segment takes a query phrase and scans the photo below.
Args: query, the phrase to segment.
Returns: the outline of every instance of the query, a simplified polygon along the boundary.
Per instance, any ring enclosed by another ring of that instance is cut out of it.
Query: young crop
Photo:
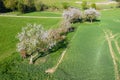
[[[87,21],[88,20],[92,22],[94,21],[92,20],[96,20],[98,16],[99,18],[100,14],[100,13],[93,8],[89,8],[91,9],[88,9],[84,11],[84,15]]]

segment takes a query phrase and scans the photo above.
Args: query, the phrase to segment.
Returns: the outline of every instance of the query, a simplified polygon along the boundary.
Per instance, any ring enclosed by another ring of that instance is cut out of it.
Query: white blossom
[[[17,38],[19,39],[19,43],[17,45],[17,51],[20,52],[22,50],[26,50],[27,53],[30,54],[35,51],[37,50],[42,51],[42,49],[48,48],[52,48],[56,43],[55,40],[51,39],[49,36],[49,35],[48,31],[44,30],[42,26],[40,25],[33,24],[32,26],[32,24],[28,24],[27,27],[22,28],[22,32],[20,33],[18,33]]]
[[[91,21],[91,23],[93,19],[94,20],[101,15],[100,14],[100,13],[93,8],[92,8],[85,10],[84,13],[86,19]]]
[[[69,20],[71,23],[73,20],[80,19],[82,18],[82,13],[79,9],[75,8],[70,8],[66,10],[65,10],[62,15],[64,19]]]

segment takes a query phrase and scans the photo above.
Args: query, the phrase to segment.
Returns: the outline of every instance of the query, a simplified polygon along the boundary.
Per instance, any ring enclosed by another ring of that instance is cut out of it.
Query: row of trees
[[[23,13],[27,12],[36,11],[41,11],[48,8],[48,6],[44,4],[39,0],[0,0],[0,12],[10,11],[14,11],[17,10]]]
[[[72,23],[77,20],[82,19],[83,19],[83,15],[81,11],[79,9],[75,8],[71,8],[67,9],[67,10],[63,12],[63,16],[64,20],[61,22],[60,27],[56,28],[57,29],[52,29],[46,30],[40,25],[33,24],[29,24],[25,27],[21,29],[23,30],[19,33],[18,33],[17,37],[19,41],[19,43],[17,45],[17,51],[20,52],[22,57],[25,58],[28,56],[26,55],[31,56],[30,59],[30,64],[33,64],[34,60],[36,60],[38,55],[46,54],[50,53],[52,50],[52,52],[57,50],[62,47],[65,47],[67,43],[66,37],[67,33],[73,31],[74,29],[74,27],[71,27],[71,23]],[[99,16],[99,12],[98,12],[94,9],[88,9],[84,11],[84,15],[85,15],[87,20],[90,20],[91,22]]]
[[[63,21],[60,26],[59,28],[46,30],[41,26],[43,25],[32,24],[28,24],[26,27],[22,28],[22,32],[18,33],[17,37],[19,41],[19,43],[17,45],[17,51],[20,52],[22,57],[25,58],[28,56],[26,55],[31,56],[30,58],[30,62],[28,63],[32,64],[33,64],[33,63],[37,58],[38,57],[49,53],[57,50],[62,47],[65,47],[67,43],[66,38],[66,34],[70,31],[71,27],[71,25],[69,21]]]
[[[69,22],[73,23],[77,21],[83,21],[81,22],[86,21],[94,22],[92,21],[95,20],[100,16],[100,13],[96,10],[93,8],[88,9],[84,10],[84,12],[81,11],[77,8],[70,8],[66,9],[63,13],[63,17],[64,19],[69,21]]]
[[[0,0],[0,12],[11,11],[15,11],[16,10],[22,12],[22,13],[34,11],[41,11],[45,10],[49,8],[54,8],[59,9],[60,7],[53,5],[51,5],[51,6],[42,2],[42,0]],[[92,5],[87,5],[89,4],[85,1],[83,1],[81,5],[82,9],[84,9],[84,10],[89,8],[92,7],[90,8],[95,8],[96,10],[96,4],[94,3],[90,4]],[[62,8],[66,9],[71,6],[68,2],[62,2],[61,7],[62,5]],[[120,0],[116,0],[118,3],[118,7],[120,7]]]
[[[52,6],[49,6],[45,4],[40,0],[0,0],[0,12],[11,11],[15,11],[16,10],[22,12],[22,13],[34,11],[42,11],[51,7]],[[70,5],[68,2],[64,2],[61,4],[62,8],[67,9],[67,8],[71,6]],[[85,9],[89,8],[86,1],[83,1],[81,5],[83,9]],[[95,8],[96,8],[96,4],[94,2],[93,5],[92,3],[90,7]],[[57,8],[59,7],[53,6],[53,8]]]

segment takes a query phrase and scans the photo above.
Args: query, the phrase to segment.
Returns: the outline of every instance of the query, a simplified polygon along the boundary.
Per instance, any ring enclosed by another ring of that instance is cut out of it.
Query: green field
[[[0,80],[116,80],[115,77],[114,65],[112,59],[108,45],[106,38],[105,40],[105,35],[103,31],[104,30],[111,30],[114,34],[118,33],[119,35],[120,31],[120,16],[119,18],[120,13],[120,9],[112,9],[114,10],[109,10],[101,11],[101,13],[100,22],[88,23],[90,22],[73,24],[74,28],[75,26],[76,28],[75,32],[69,33],[67,37],[67,38],[69,42],[66,53],[61,64],[59,66],[55,73],[51,75],[45,73],[45,70],[54,66],[59,58],[61,54],[64,49],[61,49],[44,57],[42,57],[36,61],[34,65],[32,65],[28,64],[28,60],[22,60],[20,56],[16,51],[16,45],[17,41],[15,37],[16,36],[18,32],[20,32],[22,27],[23,27],[28,23],[33,23],[42,24],[46,29],[53,28],[57,27],[57,26],[60,21],[60,19],[55,18],[45,18],[47,19],[41,18],[25,18],[5,17],[0,17]],[[117,51],[115,47],[114,43],[112,43],[113,48],[115,52],[115,57],[118,58],[117,63],[117,64],[119,71],[119,76],[120,74],[120,56]],[[27,16],[32,16],[36,15],[39,16],[39,13],[35,12],[36,13],[32,13],[24,14]],[[56,17],[61,15],[59,14],[58,14],[54,16],[50,14],[47,17],[51,16]],[[118,42],[120,46],[120,39],[118,39]],[[42,15],[46,16],[46,14]]]
[[[31,24],[37,23],[35,24],[40,24],[44,26],[45,26],[46,29],[53,27],[56,27],[54,26],[58,23],[59,19],[50,19],[52,18],[48,19],[50,18],[46,19],[35,19],[31,18],[33,19],[29,18],[16,18],[12,17],[14,18],[8,17],[0,17],[0,24],[1,22],[0,27],[0,39],[1,37],[0,42],[0,55],[2,55],[9,56],[11,52],[12,53],[15,52],[16,45],[16,41],[15,36],[16,36],[18,32],[20,32],[22,27],[26,26],[26,24],[33,23]],[[0,60],[1,62],[1,58],[5,58],[4,56],[0,56]],[[7,54],[9,55],[6,55]]]

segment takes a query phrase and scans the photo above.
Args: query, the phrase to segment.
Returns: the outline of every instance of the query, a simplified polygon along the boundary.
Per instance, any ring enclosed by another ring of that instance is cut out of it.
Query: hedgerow
[[[64,23],[63,21],[59,28],[56,29],[52,29],[46,30],[42,27],[42,25],[33,24],[29,24],[25,27],[23,27],[21,32],[19,33],[18,33],[17,37],[19,41],[17,45],[17,51],[20,52],[22,57],[25,58],[28,56],[31,56],[30,60],[30,64],[34,63],[33,62],[33,58],[34,58],[39,54],[43,55],[44,54],[50,53],[51,51],[55,51],[60,48],[64,45],[66,44],[66,34],[69,30],[71,26],[69,22],[65,21]]]

